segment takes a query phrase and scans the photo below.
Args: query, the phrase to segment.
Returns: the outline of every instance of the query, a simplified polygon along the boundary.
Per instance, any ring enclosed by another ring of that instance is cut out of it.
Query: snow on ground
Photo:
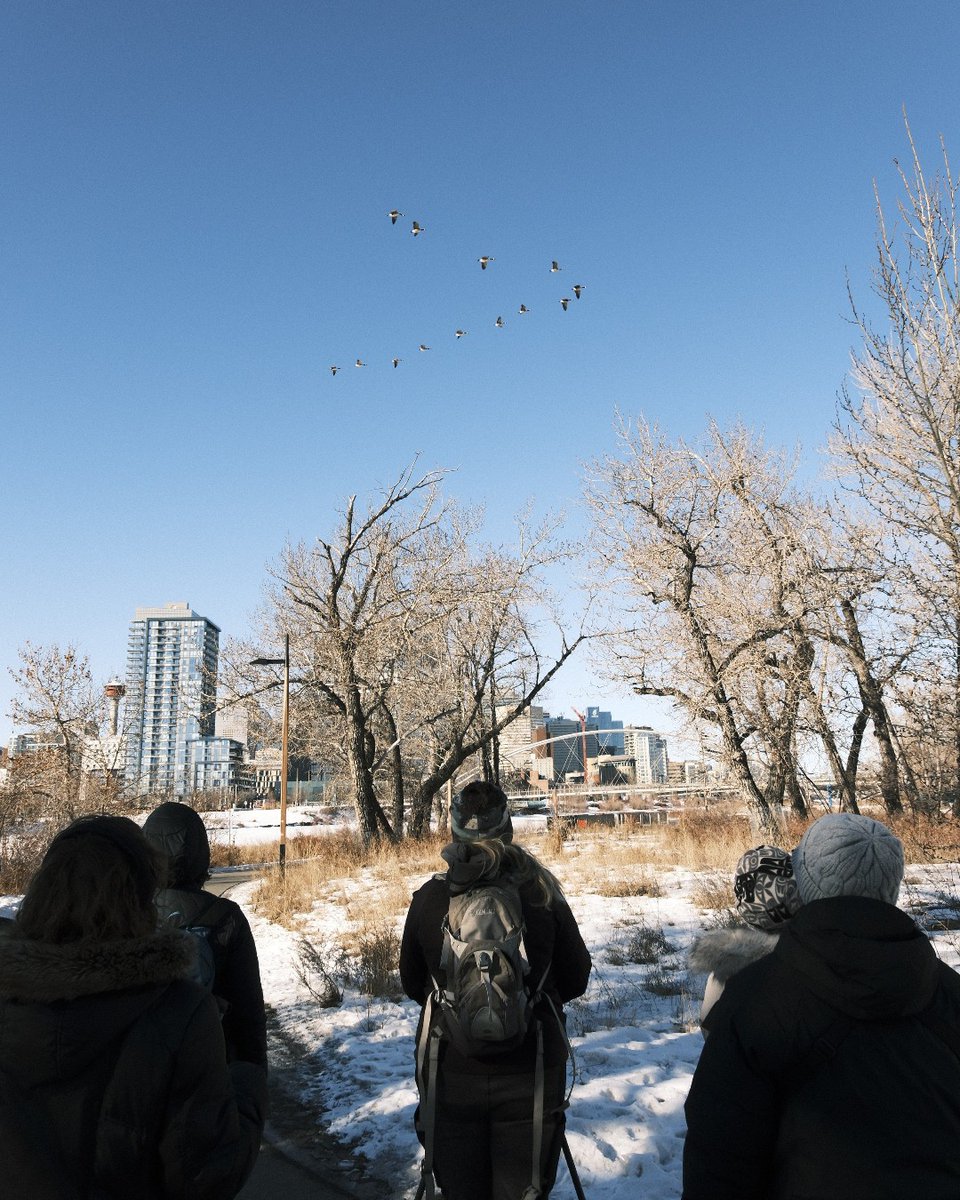
[[[626,1200],[638,1194],[638,1182],[646,1200],[675,1200],[680,1194],[685,1098],[703,1041],[695,1023],[703,979],[685,975],[683,960],[695,933],[715,922],[717,914],[697,908],[694,899],[698,876],[686,869],[661,870],[655,877],[657,895],[606,896],[615,866],[605,869],[601,857],[576,859],[575,847],[568,872],[566,858],[558,870],[595,964],[587,996],[568,1007],[568,1027],[576,1056],[576,1079],[568,1115],[568,1142],[590,1200]],[[257,942],[265,995],[291,1048],[300,1047],[302,1094],[311,1111],[321,1106],[328,1130],[343,1142],[345,1159],[360,1152],[370,1161],[370,1173],[390,1182],[391,1194],[414,1195],[421,1152],[412,1127],[417,1098],[413,1075],[414,1040],[419,1010],[411,1001],[367,998],[349,986],[339,1007],[321,1008],[298,975],[300,935],[334,953],[357,910],[390,922],[399,937],[403,919],[402,905],[426,875],[394,880],[392,892],[366,870],[356,878],[327,886],[304,919],[299,935],[267,922],[251,910],[252,884],[240,884],[229,892],[247,910]],[[960,967],[960,934],[957,929],[958,864],[907,869],[900,904],[917,915],[923,913],[941,958]],[[277,810],[258,810],[252,813],[206,814],[212,835],[253,842],[280,835]],[[661,932],[667,943],[656,963],[630,962],[631,942],[645,939],[644,931]],[[554,1198],[573,1200],[575,1193],[562,1161]],[[16,900],[0,897],[0,915],[12,915]]]
[[[695,1021],[704,980],[686,975],[682,964],[693,936],[715,922],[717,914],[697,908],[692,897],[699,878],[690,870],[678,869],[658,873],[659,895],[609,897],[580,882],[566,890],[595,964],[587,996],[568,1007],[568,1026],[576,1056],[576,1079],[568,1115],[568,1140],[587,1195],[593,1200],[628,1200],[642,1187],[645,1200],[675,1200],[680,1194],[684,1127],[683,1104],[703,1042]],[[321,1102],[330,1131],[366,1155],[373,1172],[410,1198],[416,1189],[421,1152],[412,1127],[417,1096],[413,1076],[414,1041],[419,1009],[413,1002],[365,998],[348,988],[341,1008],[320,1009],[296,975],[297,937],[250,914],[260,950],[265,994],[289,1035],[309,1048],[302,1062],[304,1095]],[[908,909],[956,913],[957,866],[909,869],[900,902]],[[344,908],[330,898],[316,902],[303,930],[313,942],[334,945],[344,930]],[[644,929],[662,932],[669,946],[658,962],[647,965],[624,961],[632,937]],[[956,931],[932,932],[940,955],[953,966],[960,965]],[[555,1200],[573,1200],[575,1192],[562,1161],[554,1194]],[[372,892],[376,884],[370,877],[351,881],[353,893]],[[244,903],[254,885],[243,885],[233,893]],[[426,876],[405,880],[410,894]],[[393,921],[398,936],[402,929],[403,913]]]

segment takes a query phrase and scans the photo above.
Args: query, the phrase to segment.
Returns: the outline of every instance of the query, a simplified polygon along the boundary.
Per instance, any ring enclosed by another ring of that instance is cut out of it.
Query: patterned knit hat
[[[739,915],[750,925],[761,930],[771,930],[789,920],[799,909],[801,902],[793,874],[791,855],[776,846],[762,845],[744,853],[737,865],[734,883],[734,894]]]
[[[494,784],[481,781],[473,781],[452,799],[450,813],[451,828],[456,841],[471,842],[487,839],[499,839],[504,842],[512,842],[513,830],[506,794]]]

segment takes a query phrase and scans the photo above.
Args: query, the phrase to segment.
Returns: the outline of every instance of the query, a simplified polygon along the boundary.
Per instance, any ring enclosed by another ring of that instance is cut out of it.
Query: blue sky
[[[613,411],[643,412],[680,436],[738,416],[816,462],[850,358],[845,276],[866,296],[874,236],[873,180],[892,204],[897,189],[893,158],[906,155],[902,107],[932,173],[940,134],[960,157],[959,6],[923,3],[551,2],[296,3],[291,0],[7,1],[0,9],[0,384],[3,492],[0,516],[6,583],[0,590],[0,669],[13,664],[21,642],[76,641],[102,676],[123,669],[127,626],[136,606],[186,600],[232,635],[245,633],[269,562],[286,541],[328,531],[342,497],[387,483],[418,452],[425,467],[455,468],[448,490],[465,503],[486,504],[490,535],[508,537],[511,515],[532,497],[541,511],[566,511],[575,530],[581,463],[613,448]],[[605,686],[588,687],[582,668],[552,688],[553,709],[605,701],[635,720],[647,711]],[[7,737],[10,680],[0,676],[0,737]],[[558,302],[577,281],[586,290],[564,313]]]

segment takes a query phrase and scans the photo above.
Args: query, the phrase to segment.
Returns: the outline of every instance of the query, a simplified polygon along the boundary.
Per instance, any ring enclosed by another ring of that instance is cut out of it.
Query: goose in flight
[[[555,273],[561,270],[557,260],[552,260],[550,269],[551,273]]]
[[[494,256],[483,255],[477,260],[480,264],[482,270],[485,270],[489,262],[495,261]]]
[[[572,289],[576,298],[579,299],[581,295],[584,285],[580,284],[575,284]]]
[[[337,372],[341,369],[338,365],[330,365],[329,369],[332,375],[335,376]]]
[[[459,339],[466,335],[467,331],[458,328],[455,332],[456,339]]]
[[[521,314],[525,314],[530,311],[525,304],[521,304],[518,311]]]
[[[364,367],[366,364],[359,358],[355,361],[355,366],[359,368]]]
[[[424,352],[428,351],[432,348],[424,344],[419,344],[419,351]]]
[[[502,328],[506,325],[502,317],[498,315],[495,322],[495,326],[498,328]]]
[[[564,311],[567,311],[568,306],[570,302],[570,297],[560,299],[559,301]]]
[[[415,238],[417,236],[424,231],[424,229],[415,219],[412,224],[411,232]]]
[[[398,218],[403,216],[404,214],[398,210],[395,209],[390,211],[387,215],[389,216],[392,225],[396,224]]]
[[[398,357],[393,357],[392,362],[393,368],[396,369],[399,364],[402,360],[402,359]]]

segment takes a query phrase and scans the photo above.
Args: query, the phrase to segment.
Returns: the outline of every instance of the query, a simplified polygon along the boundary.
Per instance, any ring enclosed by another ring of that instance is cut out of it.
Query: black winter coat
[[[167,854],[170,869],[169,886],[157,894],[157,905],[161,921],[179,928],[198,924],[214,926],[217,933],[214,948],[216,972],[212,991],[223,1003],[223,1029],[229,1057],[267,1066],[266,1020],[256,945],[246,917],[239,905],[225,897],[216,898],[202,888],[209,875],[210,855],[208,836],[201,816],[185,804],[169,802],[159,806],[145,821],[144,831],[150,841]]]
[[[519,889],[525,924],[524,943],[530,968],[529,979],[537,984],[550,964],[543,989],[562,1015],[562,1004],[585,993],[592,961],[570,907],[562,899],[549,908],[537,903],[535,885],[527,884]],[[443,941],[442,922],[448,910],[450,891],[448,878],[457,878],[459,864],[454,864],[448,874],[431,877],[413,896],[404,927],[399,962],[402,985],[407,996],[423,1005],[432,989],[432,979],[440,979],[440,961]],[[536,1054],[536,1029],[532,1022],[525,1042],[515,1050],[481,1059],[464,1057],[451,1045],[445,1043],[442,1060],[449,1071],[477,1074],[518,1073],[534,1069]],[[542,1000],[537,1013],[542,1017],[545,1065],[559,1065],[566,1059],[566,1044],[548,1005]],[[465,848],[459,852],[468,860],[470,852]]]
[[[78,1185],[77,1195],[116,1200],[226,1200],[238,1191],[255,1163],[266,1108],[266,1075],[263,1068],[240,1062],[228,1067],[216,1003],[206,991],[186,980],[196,948],[189,936],[175,932],[117,942],[49,945],[4,930],[0,938],[0,1165],[3,1197],[13,1200],[64,1200],[67,1194],[42,1173],[55,1161]]]
[[[685,1107],[688,1128],[684,1156],[684,1200],[903,1200],[955,1200],[960,1194],[960,1058],[920,1015],[937,1021],[960,1038],[960,976],[939,961],[928,939],[905,913],[883,902],[853,896],[811,901],[785,926],[774,952],[733,976],[705,1022],[709,1032]]]

